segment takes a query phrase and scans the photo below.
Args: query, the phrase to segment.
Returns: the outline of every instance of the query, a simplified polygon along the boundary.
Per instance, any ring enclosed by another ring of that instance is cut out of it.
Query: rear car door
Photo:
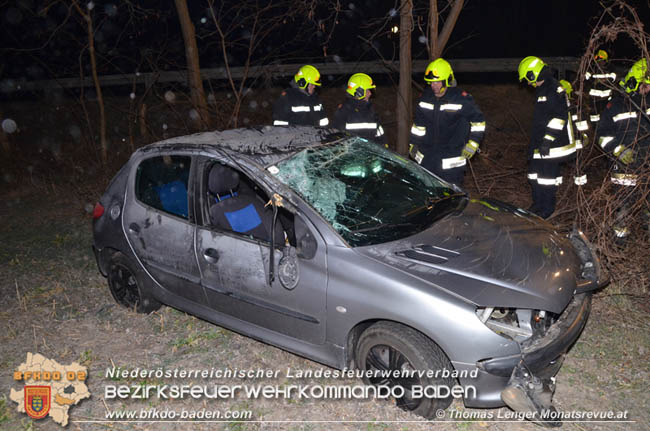
[[[313,241],[318,242],[310,259],[302,259],[295,256],[295,247],[285,246],[285,236],[276,239],[274,263],[275,280],[269,286],[270,250],[270,241],[212,226],[207,215],[203,224],[197,226],[197,257],[202,276],[202,282],[212,309],[270,330],[315,344],[323,344],[325,337],[326,295],[327,280],[325,244],[317,234]],[[207,172],[215,161],[206,161],[203,167],[204,172],[201,190],[203,190],[204,214],[208,214],[208,208],[214,200],[207,189]],[[277,224],[287,225],[289,232],[296,216],[284,210],[282,223],[278,218]],[[257,192],[262,200],[268,199],[268,195],[258,187]],[[285,265],[284,255],[296,265]],[[246,177],[249,186],[255,189],[255,183]],[[279,271],[284,271],[285,277],[280,277]]]
[[[123,220],[123,229],[135,254],[144,267],[163,288],[175,295],[200,303],[206,303],[206,297],[200,284],[200,275],[194,252],[194,243],[195,225],[191,218],[189,201],[192,184],[191,178],[192,158],[188,155],[159,154],[144,158],[135,164],[129,178]]]

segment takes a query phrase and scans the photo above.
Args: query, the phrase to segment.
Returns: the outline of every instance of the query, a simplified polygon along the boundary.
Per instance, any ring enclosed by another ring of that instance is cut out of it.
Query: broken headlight
[[[494,332],[506,338],[519,342],[525,341],[533,337],[537,337],[544,336],[549,328],[556,319],[556,315],[552,313],[541,310],[514,308],[486,307],[480,307],[476,309],[477,318]]]

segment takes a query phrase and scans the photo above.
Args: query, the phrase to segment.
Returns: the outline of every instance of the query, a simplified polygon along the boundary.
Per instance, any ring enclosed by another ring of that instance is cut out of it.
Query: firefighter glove
[[[634,162],[635,161],[635,157],[634,152],[631,148],[625,148],[619,153],[618,157],[619,161],[626,165],[627,165]]]
[[[475,155],[478,150],[478,145],[475,141],[469,140],[465,146],[462,152],[462,157],[466,158],[464,159],[469,159]]]
[[[423,160],[424,156],[418,149],[417,145],[413,144],[409,144],[409,156],[419,164],[421,164],[422,160]]]

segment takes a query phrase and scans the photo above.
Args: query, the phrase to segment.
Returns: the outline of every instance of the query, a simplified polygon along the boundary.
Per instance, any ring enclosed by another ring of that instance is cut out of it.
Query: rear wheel
[[[434,343],[424,335],[406,326],[390,322],[381,322],[371,326],[360,336],[356,349],[356,361],[358,368],[364,371],[370,371],[377,375],[373,377],[364,377],[364,382],[371,385],[395,387],[400,386],[404,389],[403,396],[395,400],[398,407],[429,419],[436,419],[436,411],[446,409],[452,402],[452,397],[437,398],[417,395],[413,390],[415,386],[427,387],[434,386],[451,388],[455,381],[448,377],[441,377],[443,371],[452,372],[452,365],[442,350]],[[432,374],[432,377],[418,375],[418,371]],[[383,371],[384,376],[380,375]]]
[[[151,296],[144,288],[145,275],[137,263],[133,262],[123,254],[119,252],[115,252],[110,258],[108,274],[108,282],[111,293],[114,299],[120,304],[141,313],[150,313],[157,310],[161,307],[161,303]]]

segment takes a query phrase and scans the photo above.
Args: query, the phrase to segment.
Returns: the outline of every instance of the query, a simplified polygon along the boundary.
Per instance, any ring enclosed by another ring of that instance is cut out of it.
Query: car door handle
[[[218,251],[212,248],[209,248],[204,251],[204,259],[210,263],[216,263],[219,259],[219,255]]]
[[[140,229],[139,225],[135,223],[131,223],[129,226],[129,231],[134,234],[136,234],[136,235],[140,233]]]

